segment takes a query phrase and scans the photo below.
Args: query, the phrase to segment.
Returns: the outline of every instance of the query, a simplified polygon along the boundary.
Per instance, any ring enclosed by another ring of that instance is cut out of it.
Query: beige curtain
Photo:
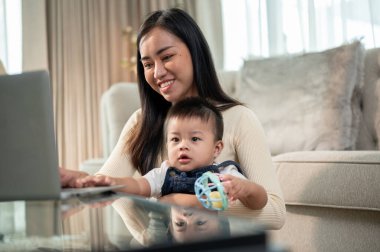
[[[100,157],[102,152],[99,122],[99,104],[102,93],[114,83],[122,81],[135,81],[134,73],[123,67],[121,63],[126,54],[127,48],[132,46],[123,39],[122,30],[129,25],[135,33],[147,13],[157,9],[172,7],[180,7],[193,14],[195,9],[193,1],[163,0],[159,1],[149,0],[142,1],[138,0],[50,0],[46,0],[49,68],[52,80],[57,138],[60,165],[72,169],[77,169],[80,163],[89,158]]]

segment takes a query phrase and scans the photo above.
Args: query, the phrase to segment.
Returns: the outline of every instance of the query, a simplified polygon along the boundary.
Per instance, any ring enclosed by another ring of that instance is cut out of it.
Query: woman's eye
[[[151,69],[153,65],[152,63],[144,63],[143,65],[145,69]]]
[[[173,139],[172,137],[170,141],[173,142],[178,142],[179,140],[179,138],[173,137]]]
[[[169,60],[174,56],[172,55],[167,55],[162,58],[163,61],[168,61]]]

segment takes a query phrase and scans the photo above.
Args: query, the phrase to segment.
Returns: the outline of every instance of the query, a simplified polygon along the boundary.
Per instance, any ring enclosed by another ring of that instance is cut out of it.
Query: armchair
[[[137,84],[135,83],[129,83],[124,82],[113,84],[101,97],[100,115],[102,135],[103,151],[103,158],[87,160],[80,165],[80,170],[84,171],[92,175],[100,169],[116,144],[125,123],[131,114],[137,110],[140,106],[140,102]]]

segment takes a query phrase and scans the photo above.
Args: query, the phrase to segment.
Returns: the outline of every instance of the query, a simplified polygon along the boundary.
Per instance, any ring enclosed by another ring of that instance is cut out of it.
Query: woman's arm
[[[132,165],[131,160],[129,155],[125,153],[124,149],[127,137],[129,133],[137,123],[141,116],[141,110],[139,109],[129,118],[122,131],[118,141],[102,168],[95,174],[105,175],[113,177],[131,177],[136,173],[136,168]]]
[[[202,204],[200,202],[196,196],[191,194],[173,193],[171,194],[169,194],[160,198],[159,197],[159,201],[170,204],[183,206],[184,207],[188,207],[203,208]]]
[[[223,112],[223,116],[225,124],[225,133],[223,138],[224,148],[221,154],[217,159],[217,162],[228,160],[234,160],[240,164],[244,174],[248,180],[262,187],[265,191],[267,195],[267,202],[264,207],[258,210],[253,210],[244,205],[240,200],[236,200],[236,204],[230,205],[224,214],[230,214],[252,219],[261,222],[270,229],[278,229],[282,227],[285,221],[286,210],[281,188],[280,187],[274,167],[264,131],[258,119],[252,110],[243,106],[236,106]]]

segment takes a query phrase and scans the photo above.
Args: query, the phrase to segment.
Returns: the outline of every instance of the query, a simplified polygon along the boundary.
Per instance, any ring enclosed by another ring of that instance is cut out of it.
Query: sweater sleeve
[[[121,133],[117,143],[110,155],[100,170],[95,174],[100,174],[115,177],[120,177],[133,176],[137,172],[136,168],[132,164],[130,155],[125,153],[124,149],[126,141],[126,138],[130,131],[137,123],[141,116],[141,108],[131,115],[124,127]]]
[[[284,225],[286,212],[284,200],[277,176],[275,172],[270,153],[265,134],[260,122],[252,110],[243,106],[236,106],[223,112],[223,116],[225,125],[225,133],[223,138],[224,142],[224,149],[218,160],[225,160],[232,159],[239,163],[245,176],[251,181],[264,187],[268,195],[268,201],[265,207],[260,210],[251,210],[238,201],[227,209],[224,214],[236,215],[240,217],[248,218],[261,223],[269,229],[279,229]]]

